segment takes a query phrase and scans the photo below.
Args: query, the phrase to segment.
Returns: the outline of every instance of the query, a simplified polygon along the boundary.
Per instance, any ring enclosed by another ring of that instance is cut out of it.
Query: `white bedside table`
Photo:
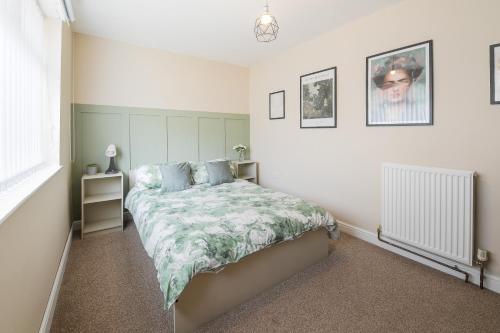
[[[86,234],[106,229],[119,228],[123,231],[123,174],[121,172],[114,174],[107,174],[99,173],[95,175],[83,175],[81,181],[81,239]]]
[[[247,180],[256,184],[258,184],[257,163],[256,161],[249,160],[245,160],[243,161],[234,161],[232,162],[235,168],[236,172],[236,178],[239,179]]]

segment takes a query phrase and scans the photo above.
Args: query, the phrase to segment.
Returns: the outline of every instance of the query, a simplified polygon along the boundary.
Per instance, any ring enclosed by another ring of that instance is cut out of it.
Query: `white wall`
[[[338,219],[374,232],[379,224],[381,183],[380,170],[382,161],[478,171],[479,176],[478,189],[478,245],[492,252],[488,272],[500,276],[500,204],[500,106],[489,105],[489,45],[500,42],[500,25],[498,21],[500,2],[495,0],[470,1],[466,0],[408,0],[352,22],[303,44],[297,46],[250,69],[250,101],[252,158],[260,162],[260,184],[283,190],[317,202],[329,209]],[[434,40],[434,126],[410,127],[365,127],[365,57],[371,55],[430,39]],[[333,66],[338,67],[338,129],[299,129],[299,76]],[[268,92],[286,89],[286,119],[269,121],[268,116]]]
[[[64,167],[38,190],[4,222],[0,226],[0,332],[38,332],[70,228],[70,182],[71,168],[69,151],[70,143],[71,77],[71,30],[63,24],[62,29],[61,72],[60,131],[60,161]],[[61,22],[50,24],[61,33]]]
[[[75,33],[75,103],[155,108],[230,113],[248,113],[248,68],[177,54],[155,49],[140,47],[120,42]]]

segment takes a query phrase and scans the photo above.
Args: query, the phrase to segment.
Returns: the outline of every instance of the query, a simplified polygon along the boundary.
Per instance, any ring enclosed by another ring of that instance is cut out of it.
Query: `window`
[[[60,61],[54,48],[58,37],[55,25],[45,18],[36,0],[0,0],[0,207],[0,220],[6,207],[2,198],[12,197],[14,189],[40,174],[46,174],[46,170],[59,164],[59,113],[60,73],[57,69],[57,65]]]

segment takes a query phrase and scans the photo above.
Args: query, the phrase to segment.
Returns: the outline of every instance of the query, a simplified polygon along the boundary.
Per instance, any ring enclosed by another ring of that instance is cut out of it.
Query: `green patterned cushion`
[[[194,185],[195,184],[201,184],[208,183],[208,174],[204,163],[202,162],[196,162],[190,161],[189,163],[191,167],[191,173]]]
[[[208,183],[209,181],[207,170],[205,164],[206,162],[202,161],[197,162],[191,161],[189,163],[191,167],[191,173],[194,185],[195,184],[201,184]],[[224,159],[214,159],[216,160],[207,161],[207,162],[222,161],[227,161],[229,164],[231,171],[233,177],[236,177],[236,172],[234,166],[231,162]]]
[[[152,189],[161,187],[162,179],[160,171],[158,165],[149,164],[151,165],[144,165],[135,170],[135,186],[141,188],[145,188]]]

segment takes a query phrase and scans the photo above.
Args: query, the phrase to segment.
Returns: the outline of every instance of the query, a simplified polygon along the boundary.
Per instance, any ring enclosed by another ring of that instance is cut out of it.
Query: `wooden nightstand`
[[[106,229],[119,228],[123,231],[123,174],[120,172],[115,174],[107,174],[99,173],[95,175],[82,175],[81,186],[81,239],[86,234]]]
[[[242,179],[247,180],[256,184],[258,184],[257,163],[257,162],[249,160],[246,160],[242,161],[234,161],[232,162],[235,168],[236,172],[236,178],[238,179]]]

